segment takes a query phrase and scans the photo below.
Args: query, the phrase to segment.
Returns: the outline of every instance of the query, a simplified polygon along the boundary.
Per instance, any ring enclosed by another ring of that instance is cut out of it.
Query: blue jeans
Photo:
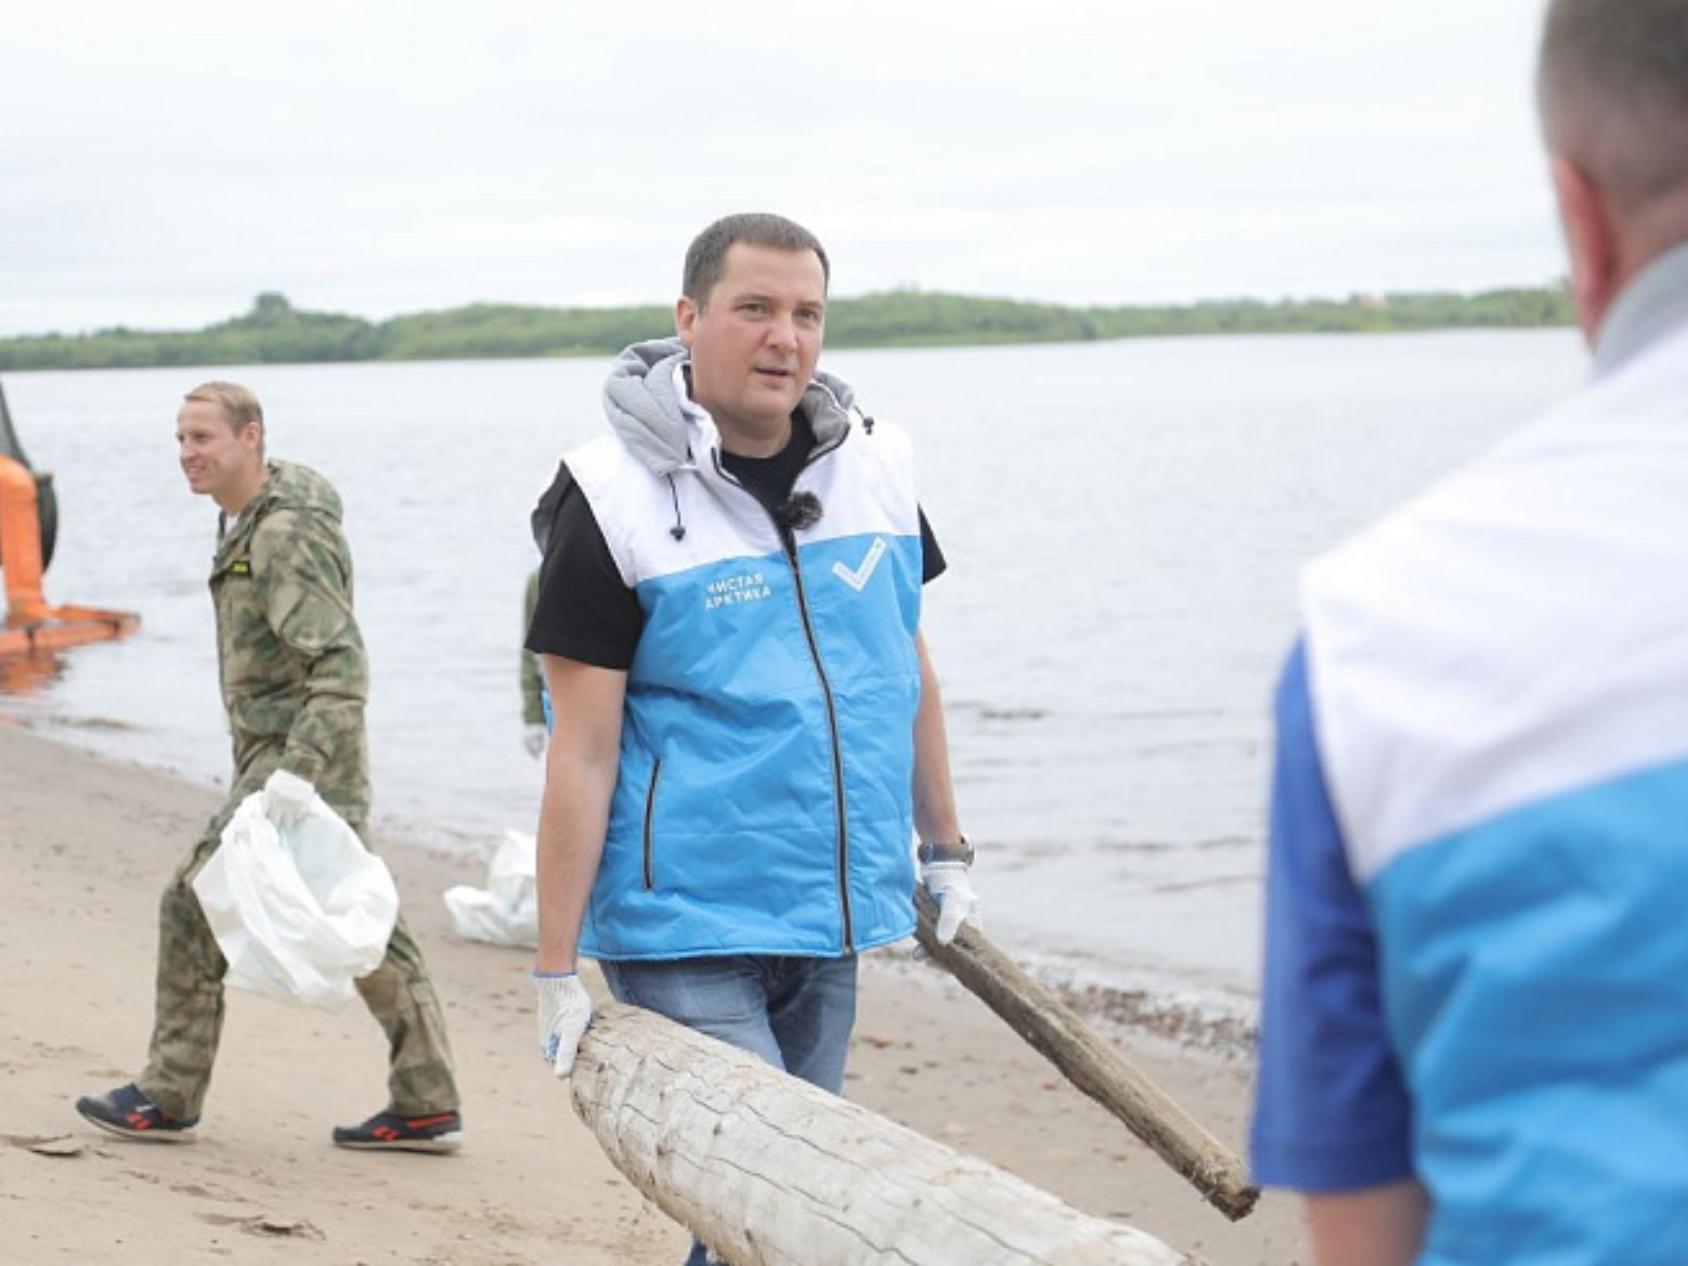
[[[856,1011],[857,957],[821,958],[786,956],[740,955],[671,960],[599,962],[609,989],[618,1001],[648,1009],[755,1055],[768,1063],[835,1095],[841,1094],[847,1053]],[[705,1266],[713,1260],[696,1240],[684,1266]]]

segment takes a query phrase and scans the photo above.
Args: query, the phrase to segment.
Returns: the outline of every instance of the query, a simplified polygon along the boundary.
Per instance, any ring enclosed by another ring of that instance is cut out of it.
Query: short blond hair
[[[212,380],[201,384],[184,395],[183,400],[215,403],[222,407],[228,416],[232,429],[239,433],[247,424],[256,424],[263,431],[264,419],[261,403],[251,389],[236,383]]]

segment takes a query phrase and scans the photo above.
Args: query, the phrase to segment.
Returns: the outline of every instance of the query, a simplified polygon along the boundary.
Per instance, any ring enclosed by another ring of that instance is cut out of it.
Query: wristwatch
[[[964,834],[958,836],[956,842],[942,843],[929,843],[923,842],[918,846],[917,855],[919,863],[923,865],[936,862],[958,862],[971,867],[975,856],[975,849]]]

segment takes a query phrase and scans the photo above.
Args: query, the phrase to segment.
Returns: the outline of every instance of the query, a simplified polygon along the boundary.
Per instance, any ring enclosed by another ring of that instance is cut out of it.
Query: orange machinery
[[[40,483],[23,458],[0,395],[0,478],[0,570],[4,576],[7,615],[0,629],[0,667],[20,656],[40,655],[72,646],[124,636],[139,627],[139,615],[76,605],[51,606],[46,602],[41,581],[49,555],[44,550]]]

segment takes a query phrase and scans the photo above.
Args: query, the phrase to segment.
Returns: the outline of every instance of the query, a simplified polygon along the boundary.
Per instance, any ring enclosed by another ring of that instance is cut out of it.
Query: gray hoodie
[[[690,361],[690,352],[676,337],[639,342],[626,348],[616,359],[604,389],[604,408],[612,429],[632,455],[658,479],[695,468],[688,410],[696,407],[678,393],[676,369]],[[842,380],[817,369],[799,405],[811,425],[818,449],[828,448],[841,439],[849,425],[855,399],[854,390]],[[562,469],[533,512],[531,523],[536,543],[544,552],[562,495],[573,480]]]
[[[690,353],[678,339],[671,338],[632,344],[617,357],[604,389],[605,410],[613,430],[633,455],[659,478],[691,465],[686,409],[691,403],[680,398],[676,389],[676,368],[690,361]],[[848,426],[848,413],[854,403],[854,392],[843,380],[816,370],[800,405],[812,426],[818,447],[830,447]]]

